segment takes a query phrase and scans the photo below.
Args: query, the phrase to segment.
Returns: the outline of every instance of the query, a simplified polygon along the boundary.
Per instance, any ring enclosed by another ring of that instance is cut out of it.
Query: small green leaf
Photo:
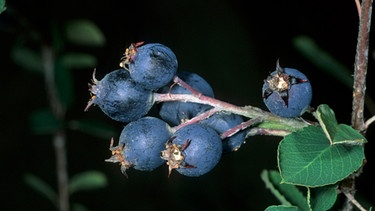
[[[7,1],[3,0],[0,0],[0,14],[6,10],[5,2]]]
[[[345,178],[349,175],[357,170],[362,164],[364,157],[364,147],[357,145],[348,145],[340,144],[330,145],[326,135],[320,127],[312,126],[308,126],[298,131],[290,134],[289,134],[279,143],[278,154],[278,160],[279,168],[283,183],[306,186],[309,187],[316,187],[333,184]]]
[[[335,116],[334,112],[328,105],[322,104],[323,105],[319,105],[317,109],[313,114],[320,124],[331,144],[333,143],[333,139],[335,135],[338,123]]]
[[[264,182],[265,182],[266,186],[274,195],[281,203],[283,205],[289,206],[294,205],[298,207],[302,210],[309,210],[309,205],[308,207],[306,196],[304,196],[296,186],[288,184],[281,184],[281,180],[282,180],[279,172],[277,171],[270,171],[265,170],[261,173],[261,177]]]
[[[67,53],[63,55],[62,55],[61,59],[63,64],[68,68],[82,69],[83,68],[92,68],[96,66],[97,65],[97,61],[95,57],[89,54],[83,53],[77,53],[71,52],[73,53]]]
[[[329,210],[335,203],[337,199],[337,190],[338,184],[333,184],[335,185],[330,185],[321,187],[313,188],[308,188],[311,193],[311,204],[312,210]]]
[[[357,131],[351,127],[347,125],[343,124],[338,124],[333,110],[330,109],[328,105],[323,104],[318,106],[317,110],[314,113],[315,118],[317,119],[331,144],[338,144],[361,145],[366,143],[366,139]]]
[[[56,207],[57,203],[57,195],[55,191],[46,183],[41,179],[31,174],[26,174],[25,176],[24,174],[24,179],[25,183],[38,192],[53,203]]]
[[[279,206],[274,205],[272,206],[270,206],[265,209],[265,211],[299,211],[301,210],[297,207],[293,206],[277,205]]]
[[[57,119],[49,109],[41,109],[35,111],[31,113],[30,118],[31,129],[34,133],[39,134],[50,134],[56,131],[61,128],[63,124]]]
[[[66,27],[66,35],[69,41],[76,44],[80,45],[89,46],[103,46],[105,43],[105,39],[104,35],[101,30],[97,27],[97,25],[92,22],[88,20],[74,20],[76,21],[71,21],[67,22]]]
[[[72,178],[69,184],[69,190],[71,194],[74,193],[78,191],[87,190],[91,190],[101,188],[106,186],[107,184],[107,180],[106,176],[102,173],[97,171],[88,171],[76,175]]]
[[[17,45],[12,48],[11,53],[11,57],[14,62],[18,65],[26,70],[27,70],[38,73],[43,73],[43,65],[41,55],[35,51],[31,49],[25,47],[23,46]]]

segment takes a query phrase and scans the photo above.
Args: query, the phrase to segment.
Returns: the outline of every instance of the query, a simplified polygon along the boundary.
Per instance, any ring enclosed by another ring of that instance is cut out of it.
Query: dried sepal
[[[96,73],[96,67],[93,72],[92,77],[91,83],[88,84],[89,88],[88,90],[89,90],[91,97],[86,106],[84,110],[84,111],[88,111],[88,110],[91,106],[92,105],[94,104],[95,99],[98,92],[97,84],[100,82],[96,79],[95,75]]]
[[[308,82],[308,80],[295,77],[290,75],[285,72],[285,69],[280,66],[279,61],[280,60],[277,60],[276,67],[276,73],[273,75],[268,76],[266,80],[264,81],[268,84],[268,88],[263,92],[263,98],[268,98],[273,92],[277,92],[288,108],[289,91],[292,85]]]
[[[195,168],[195,166],[193,166],[185,162],[185,156],[183,152],[189,145],[191,140],[186,140],[186,142],[182,145],[178,145],[172,142],[176,138],[175,136],[168,140],[166,144],[166,149],[161,152],[161,158],[167,161],[168,162],[166,162],[169,167],[168,177],[170,176],[171,172],[173,169],[182,168]]]
[[[119,66],[123,68],[128,69],[128,65],[133,62],[134,56],[135,56],[137,52],[137,48],[143,44],[145,42],[141,41],[143,42],[132,43],[128,48],[127,47],[124,53],[120,63]]]
[[[124,145],[125,144],[122,144],[118,146],[113,146],[114,142],[113,138],[112,137],[110,144],[109,150],[112,152],[112,156],[110,158],[105,160],[105,162],[120,163],[121,167],[121,171],[128,179],[128,175],[126,174],[126,170],[132,166],[132,164],[128,162],[125,158],[124,151],[123,153]]]

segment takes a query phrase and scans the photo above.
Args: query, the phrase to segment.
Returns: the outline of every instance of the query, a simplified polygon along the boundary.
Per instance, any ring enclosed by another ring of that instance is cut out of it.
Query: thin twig
[[[238,125],[220,134],[220,137],[223,139],[227,138],[232,136],[238,132],[248,128],[262,122],[264,120],[260,117],[256,118],[254,118],[241,123]]]
[[[180,124],[172,128],[173,133],[174,132],[185,126],[196,123],[208,118],[217,112],[220,111],[219,109],[214,107],[215,108],[213,108],[198,115],[188,120],[187,120]]]
[[[69,211],[69,202],[68,183],[67,162],[65,144],[66,140],[65,131],[61,129],[56,131],[53,138],[53,145],[55,150],[56,160],[56,167],[58,183],[58,207],[60,211]],[[58,97],[54,71],[54,56],[53,52],[51,48],[46,46],[42,46],[42,51],[44,70],[46,86],[48,97],[50,104],[51,109],[55,117],[59,120],[63,120],[65,116],[65,110],[63,107],[61,102]]]
[[[358,12],[358,16],[361,17],[361,5],[359,0],[355,0],[356,7]]]
[[[365,122],[365,129],[367,130],[368,127],[374,122],[375,122],[375,116],[373,116]]]
[[[156,103],[173,101],[190,102],[204,104],[209,105],[215,108],[215,112],[220,111],[226,111],[246,117],[251,119],[254,118],[261,118],[265,122],[272,122],[289,127],[293,131],[294,131],[302,128],[310,124],[301,119],[295,118],[284,118],[280,117],[256,107],[247,105],[248,106],[239,106],[214,98],[204,95],[192,87],[180,78],[176,75],[173,80],[176,84],[188,90],[192,94],[172,94],[169,92],[164,94],[162,93],[154,93],[154,102]]]
[[[361,205],[354,197],[353,195],[348,192],[344,192],[344,194],[352,204],[353,204],[361,211],[365,211],[367,210],[363,207]]]
[[[285,118],[279,117],[269,112],[264,111],[259,108],[251,106],[237,106],[223,101],[200,94],[197,95],[193,94],[169,94],[171,93],[164,94],[158,93],[154,93],[154,100],[156,103],[161,102],[170,102],[174,101],[189,102],[204,104],[210,105],[215,108],[219,111],[226,111],[246,117],[251,118],[257,118],[261,117],[264,122],[273,122],[286,127],[290,128],[290,130],[298,130],[310,124],[300,119],[294,118]]]

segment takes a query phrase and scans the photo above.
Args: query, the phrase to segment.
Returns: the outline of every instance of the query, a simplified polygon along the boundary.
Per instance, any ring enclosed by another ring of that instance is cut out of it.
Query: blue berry
[[[129,73],[123,69],[118,69],[106,74],[104,78],[100,81],[95,78],[95,70],[94,72],[91,86],[89,90],[93,95],[84,111],[87,111],[91,105],[95,104],[99,106],[102,111],[108,116],[116,121],[125,122],[133,121],[147,114],[153,105],[153,91],[144,88],[131,79]]]
[[[224,112],[219,112],[221,113],[216,113],[208,118],[200,122],[201,124],[205,124],[211,127],[216,130],[219,134],[221,134],[236,126],[240,125],[243,121],[243,120],[242,116],[236,114]],[[224,139],[223,140],[223,153],[228,153],[233,151],[237,151],[240,147],[245,141],[246,132],[244,131],[238,131],[238,132],[231,136]]]
[[[172,138],[167,142],[165,150],[162,153],[162,158],[166,160],[169,167],[169,175],[174,168],[182,175],[193,177],[199,177],[211,171],[218,163],[222,155],[222,143],[220,137],[216,131],[209,126],[198,123],[183,127],[175,132]]]
[[[312,88],[310,83],[307,77],[297,69],[289,68],[283,68],[279,66],[279,63],[277,63],[277,67],[275,71],[271,73],[265,81],[263,85],[262,90],[263,100],[266,106],[272,113],[281,117],[292,118],[296,117],[300,117],[310,106],[312,98]]]
[[[179,124],[184,120],[194,117],[199,113],[213,107],[208,105],[196,103],[186,102],[163,102],[159,108],[159,116],[167,122],[172,126],[175,126]],[[177,76],[190,85],[190,86],[204,95],[211,97],[214,97],[214,93],[212,88],[208,82],[204,78],[197,74],[192,72],[182,71],[184,72],[177,72]],[[171,89],[171,85],[168,85],[162,88],[161,93],[182,94],[192,94],[188,90],[178,85],[174,85]]]
[[[106,160],[108,162],[119,162],[121,165],[121,171],[126,175],[126,170],[131,167],[137,170],[146,171],[151,171],[162,165],[166,161],[161,158],[161,152],[165,147],[165,143],[170,139],[172,134],[171,129],[167,123],[157,117],[147,116],[141,118],[126,125],[121,132],[119,143],[117,147],[109,147],[113,155],[110,159]]]
[[[172,80],[175,75],[177,70],[178,64],[176,56],[172,50],[166,46],[162,44],[158,43],[152,43],[141,45],[143,42],[140,43],[132,44],[129,48],[125,53],[125,60],[119,65],[128,69],[132,78],[138,83],[148,89],[155,90],[159,89],[167,84]],[[137,46],[142,45],[139,47]]]

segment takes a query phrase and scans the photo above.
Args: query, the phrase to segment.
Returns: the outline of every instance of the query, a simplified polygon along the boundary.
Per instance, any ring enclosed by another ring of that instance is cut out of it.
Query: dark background
[[[358,23],[358,16],[354,1],[302,1],[292,0],[270,1],[185,1],[119,1],[53,0],[49,1],[9,1],[8,6],[14,8],[21,16],[34,25],[35,29],[48,37],[50,22],[63,23],[68,20],[89,19],[98,25],[106,36],[106,46],[87,50],[98,58],[98,66],[74,72],[75,102],[67,114],[67,119],[84,118],[100,120],[114,126],[119,134],[123,126],[109,119],[96,106],[87,112],[82,112],[90,96],[87,90],[87,84],[90,80],[93,68],[97,68],[97,77],[101,78],[108,72],[117,68],[124,49],[131,43],[141,41],[163,43],[172,49],[177,56],[180,70],[194,71],[204,77],[215,90],[216,98],[238,105],[252,105],[265,109],[261,97],[261,87],[264,79],[275,67],[276,61],[279,57],[281,66],[298,68],[309,77],[314,91],[312,106],[326,103],[334,110],[340,123],[350,124],[351,110],[351,90],[312,64],[293,46],[292,41],[296,36],[305,35],[310,37],[335,58],[349,68],[353,69]],[[98,170],[104,172],[109,182],[106,188],[72,195],[71,202],[79,202],[91,210],[205,210],[264,210],[268,205],[278,204],[260,178],[262,169],[277,169],[276,151],[279,137],[251,137],[237,152],[226,155],[213,171],[199,178],[189,178],[173,173],[168,179],[166,165],[152,172],[128,171],[129,179],[125,179],[117,165],[103,162],[110,154],[108,147],[110,138],[102,139],[76,131],[67,131],[68,169],[70,176],[88,170]],[[0,156],[2,171],[0,179],[0,188],[2,195],[0,210],[23,210],[31,207],[37,210],[54,210],[52,204],[25,184],[22,179],[25,173],[35,174],[56,188],[55,157],[50,135],[32,135],[28,119],[31,112],[39,108],[48,106],[43,79],[38,75],[25,71],[10,60],[9,51],[16,38],[15,34],[1,32],[1,103],[0,107],[1,127]],[[374,130],[372,125],[366,134],[369,142],[366,146],[367,164],[362,175],[357,181],[358,198],[375,203],[375,189],[372,157]],[[369,67],[367,89],[369,96],[374,96],[373,72],[374,62],[373,42],[370,38]],[[19,24],[4,12],[0,18]],[[372,116],[366,108],[366,118]]]

